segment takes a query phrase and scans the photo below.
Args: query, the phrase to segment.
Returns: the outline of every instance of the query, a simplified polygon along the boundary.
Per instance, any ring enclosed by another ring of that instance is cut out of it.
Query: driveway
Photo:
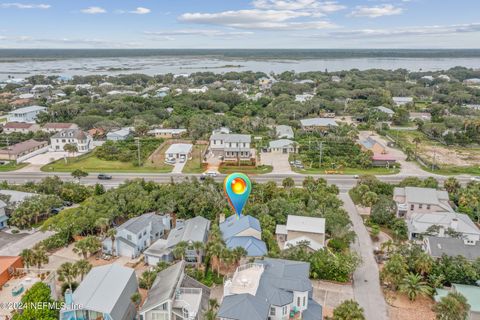
[[[1,231],[0,234],[0,250],[4,249],[3,248],[7,247],[13,243],[14,243],[27,236],[29,234],[24,233],[16,234],[8,233],[4,231]]]
[[[172,173],[177,173],[181,174],[185,165],[187,161],[185,161],[182,163],[181,164],[178,158],[177,160],[172,171]]]
[[[273,167],[273,171],[269,174],[296,174],[291,169],[290,164],[288,159],[289,155],[287,154],[271,152],[267,152],[265,153],[261,153],[260,157],[261,159],[260,163],[263,165],[269,165]]]
[[[29,165],[25,167],[18,170],[16,171],[21,172],[40,172],[40,168],[45,165],[52,162],[62,158],[69,155],[65,152],[53,152],[47,151],[46,153],[40,154],[26,160],[29,164]]]
[[[338,196],[343,202],[343,207],[348,213],[353,225],[353,229],[357,237],[356,241],[351,245],[351,249],[356,252],[361,257],[362,261],[360,265],[353,274],[353,291],[355,299],[360,305],[364,309],[364,313],[367,320],[387,320],[387,306],[380,286],[378,266],[374,258],[372,242],[370,236],[363,223],[362,219],[358,213],[355,206],[348,193],[342,193]]]
[[[39,242],[45,239],[54,234],[54,232],[50,231],[44,232],[38,231],[31,234],[23,234],[21,238],[13,242],[8,243],[8,245],[4,245],[0,250],[0,256],[14,256],[19,255],[22,250],[27,248],[29,249]],[[2,237],[4,233],[2,232]]]
[[[350,300],[354,298],[353,288],[351,284],[345,284],[335,283],[326,281],[312,280],[313,290],[313,296],[315,300],[322,305],[323,311],[324,316],[333,316],[333,310],[345,300]]]

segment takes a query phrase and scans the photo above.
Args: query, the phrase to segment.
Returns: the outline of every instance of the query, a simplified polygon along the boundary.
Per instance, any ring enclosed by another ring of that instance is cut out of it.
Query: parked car
[[[112,176],[111,175],[103,174],[99,174],[97,177],[98,179],[103,180],[108,180],[112,179]]]
[[[64,201],[63,204],[64,207],[69,207],[73,205],[73,202],[69,201]]]
[[[180,157],[179,161],[180,163],[184,163],[186,161],[185,157]]]
[[[52,208],[51,208],[50,212],[53,214],[55,214],[55,215],[60,213],[64,208],[65,207],[60,207],[54,208],[56,207]]]
[[[201,174],[203,175],[199,178],[202,180],[205,180],[206,177],[215,177],[217,176],[217,172],[213,171],[208,171]]]

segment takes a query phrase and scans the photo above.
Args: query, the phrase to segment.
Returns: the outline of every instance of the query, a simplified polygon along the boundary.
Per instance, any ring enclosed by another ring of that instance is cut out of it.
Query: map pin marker
[[[224,181],[224,191],[228,201],[230,205],[236,213],[239,218],[246,203],[251,192],[251,183],[249,179],[245,174],[241,173],[234,173],[227,176]]]

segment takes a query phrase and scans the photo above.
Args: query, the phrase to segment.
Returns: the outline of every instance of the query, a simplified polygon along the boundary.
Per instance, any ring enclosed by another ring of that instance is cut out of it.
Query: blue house
[[[232,215],[226,219],[222,219],[219,226],[226,244],[229,249],[233,249],[237,247],[243,247],[247,252],[247,256],[252,257],[266,256],[267,252],[266,244],[261,239],[261,232],[262,232],[259,220],[251,216],[241,216],[238,219],[236,215]]]
[[[6,209],[7,205],[6,203],[1,200],[0,201],[0,230],[6,228],[7,226],[8,217],[7,217],[5,209]]]

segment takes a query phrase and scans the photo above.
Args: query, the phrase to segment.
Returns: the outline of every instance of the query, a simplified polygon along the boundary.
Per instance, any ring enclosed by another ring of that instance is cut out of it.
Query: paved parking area
[[[13,234],[2,231],[0,233],[0,250],[9,245],[27,236],[28,234],[25,233],[21,234]]]
[[[341,284],[324,281],[312,281],[313,289],[313,295],[316,301],[317,301],[323,306],[333,309],[344,301],[346,300],[353,299],[354,296],[353,291],[353,286],[350,284]]]
[[[289,161],[288,162],[289,155],[287,154],[272,152],[267,152],[265,153],[261,153],[261,165],[269,165],[273,167],[273,171],[269,174],[296,174],[291,169]]]
[[[11,235],[4,232],[0,232],[0,239],[3,239],[3,245],[0,249],[0,256],[14,256],[19,254],[22,250],[27,248],[31,248],[37,243],[41,241],[54,234],[55,233],[51,231],[43,232],[38,231],[31,234],[26,233],[22,234]],[[18,238],[12,238],[9,236],[14,236]]]
[[[29,164],[29,165],[23,168],[18,170],[20,172],[39,172],[41,167],[47,164],[62,158],[69,155],[65,152],[51,152],[47,151],[46,153],[40,154],[26,160]]]

